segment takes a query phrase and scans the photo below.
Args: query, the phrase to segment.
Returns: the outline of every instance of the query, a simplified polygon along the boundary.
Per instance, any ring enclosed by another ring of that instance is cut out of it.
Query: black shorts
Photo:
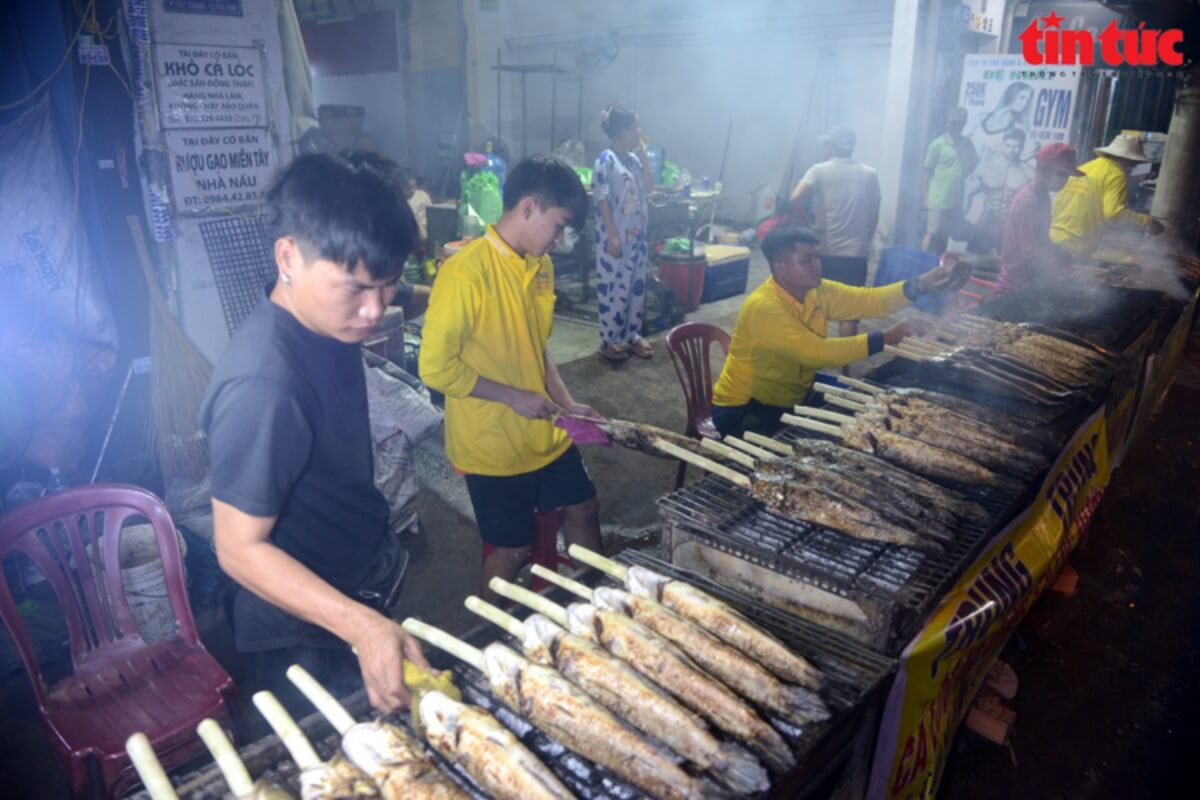
[[[597,494],[577,447],[572,445],[562,456],[538,470],[513,476],[488,476],[471,474],[466,476],[467,487],[483,542],[497,547],[520,548],[532,545],[535,534],[535,511],[548,512],[556,508],[577,505],[593,499]]]
[[[868,259],[864,257],[849,257],[827,256],[821,255],[820,259],[822,267],[822,277],[841,283],[854,286],[865,286],[868,272]]]

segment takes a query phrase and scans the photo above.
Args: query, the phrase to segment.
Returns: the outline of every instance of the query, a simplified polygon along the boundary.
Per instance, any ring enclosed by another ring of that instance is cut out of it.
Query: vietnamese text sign
[[[202,214],[254,204],[269,182],[275,168],[275,148],[266,129],[214,129],[210,130],[163,131],[170,154],[175,208],[178,213]]]
[[[157,44],[154,49],[155,73],[163,128],[230,127],[264,127],[268,125],[267,106],[263,75],[264,67],[260,53],[256,48],[214,45]]]

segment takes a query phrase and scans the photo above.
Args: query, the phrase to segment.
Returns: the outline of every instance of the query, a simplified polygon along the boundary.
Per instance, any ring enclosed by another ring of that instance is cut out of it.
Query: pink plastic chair
[[[714,383],[710,361],[711,346],[715,342],[720,344],[725,354],[729,354],[730,336],[718,327],[704,322],[686,322],[672,329],[666,334],[666,344],[684,393],[688,417],[686,435],[696,438],[721,438],[712,421],[712,391]],[[686,475],[687,464],[681,461],[677,473],[676,490],[683,485]]]
[[[131,733],[144,732],[167,770],[205,751],[194,730],[203,718],[214,717],[232,736],[234,732],[229,706],[235,695],[234,682],[200,643],[187,596],[177,535],[167,509],[156,496],[136,486],[97,485],[72,489],[27,503],[0,518],[0,562],[20,552],[36,563],[52,588],[66,617],[74,674],[50,686],[43,677],[31,638],[2,569],[0,573],[0,612],[29,674],[45,731],[54,752],[67,769],[73,796],[117,798],[140,782],[123,747]],[[178,638],[148,643],[139,635],[124,593],[119,557],[122,526],[129,520],[150,522],[162,561],[169,599],[178,623]]]

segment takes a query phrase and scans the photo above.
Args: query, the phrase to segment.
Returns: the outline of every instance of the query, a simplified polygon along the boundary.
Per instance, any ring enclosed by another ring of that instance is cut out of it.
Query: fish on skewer
[[[483,673],[492,691],[511,709],[569,749],[609,769],[632,784],[654,796],[679,800],[727,796],[726,792],[709,780],[688,774],[664,751],[653,746],[555,670],[531,661],[502,644],[493,643],[480,650],[440,630],[409,617],[402,624],[409,633],[460,658]]]
[[[607,587],[590,588],[536,564],[534,574],[579,596],[598,608],[623,614],[641,623],[678,647],[707,672],[753,703],[798,725],[827,720],[831,715],[820,696],[804,687],[787,685],[758,663],[697,625],[654,600],[619,589]]]
[[[454,699],[440,691],[432,690],[422,694],[416,711],[429,744],[442,755],[460,766],[492,797],[502,800],[567,800],[573,796],[552,771],[521,743],[512,732],[484,710]]]
[[[292,800],[292,795],[282,788],[262,778],[257,781],[253,780],[232,744],[219,724],[211,719],[205,719],[197,726],[197,733],[212,755],[227,785],[234,800]]]
[[[369,776],[340,754],[334,756],[327,762],[322,762],[312,745],[296,723],[270,691],[259,691],[252,698],[254,704],[278,736],[300,769],[301,800],[348,800],[352,798],[381,798],[380,792]]]
[[[817,668],[729,605],[687,582],[666,577],[641,566],[626,567],[579,545],[572,545],[567,549],[570,556],[611,576],[625,585],[631,594],[652,599],[693,622],[762,664],[783,680],[817,691],[824,686],[824,678]]]
[[[944,449],[894,432],[883,426],[871,425],[868,421],[856,418],[853,424],[835,426],[816,422],[792,415],[784,414],[781,420],[786,424],[838,437],[845,444],[855,449],[874,454],[884,460],[930,479],[977,486],[996,486],[1003,482],[996,474],[972,459]]]
[[[795,757],[778,732],[754,712],[746,703],[723,684],[707,674],[679,649],[643,625],[625,615],[600,609],[591,604],[575,603],[565,609],[528,590],[497,578],[489,582],[489,588],[498,594],[532,608],[575,634],[598,644],[633,667],[714,725],[755,750],[774,773],[785,774],[795,767]]]
[[[1055,407],[1074,399],[1075,395],[1049,389],[1025,378],[998,369],[983,358],[964,358],[933,356],[892,345],[885,345],[885,351],[902,358],[916,362],[939,380],[956,382],[967,388],[1021,401],[1040,407]]]
[[[553,667],[620,718],[662,743],[737,794],[744,795],[764,791],[770,786],[766,770],[747,750],[732,742],[723,743],[714,736],[700,717],[683,707],[627,664],[588,640],[570,633],[544,616],[535,612],[522,621],[472,595],[465,600],[468,609],[499,626],[520,642],[525,655],[537,663]]]
[[[382,721],[356,722],[337,699],[322,686],[300,665],[291,665],[285,675],[329,722],[341,738],[341,748],[346,757],[373,780],[385,800],[464,800],[468,797],[453,781],[443,774],[415,740],[400,728]]]
[[[664,443],[663,447],[675,457],[725,478],[762,501],[772,510],[791,519],[814,523],[859,539],[941,552],[944,548],[937,540],[892,522],[876,510],[821,486],[794,479],[791,469],[780,469],[776,463],[766,462],[751,475],[745,475],[711,459]]]
[[[125,748],[147,792],[153,800],[180,800],[170,780],[157,757],[145,733],[138,732],[130,736],[126,741]]]

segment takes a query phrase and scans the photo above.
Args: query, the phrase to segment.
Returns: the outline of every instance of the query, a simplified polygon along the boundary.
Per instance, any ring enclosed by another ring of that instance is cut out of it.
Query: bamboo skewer
[[[152,800],[179,800],[176,792],[145,734],[138,732],[130,736],[126,742],[125,748],[133,763],[136,770]]]
[[[789,414],[782,414],[781,421],[786,424],[803,429],[835,436],[841,438],[843,434],[842,428],[838,426],[829,425]]]
[[[771,450],[785,456],[795,456],[795,451],[794,447],[754,432],[745,432],[743,438],[747,441],[764,448]]]
[[[585,585],[546,568],[536,563],[531,569],[533,574],[578,596],[587,601],[592,601],[593,590]]]
[[[793,408],[796,415],[821,420],[825,420],[840,424],[854,420],[852,416],[824,409],[798,405]],[[826,398],[831,402],[835,399],[840,402],[844,402],[851,405],[860,405],[832,395]]]
[[[270,691],[260,691],[253,696],[252,701],[278,736],[301,771],[319,768],[323,763],[311,743],[290,715]]]
[[[944,353],[948,348],[941,346],[922,337],[911,337],[903,340],[900,346],[906,346],[911,349],[922,350],[932,353],[939,354]]]
[[[718,463],[701,455],[693,453],[666,441],[660,441],[657,446],[665,453],[693,465],[724,478],[739,486],[749,489],[752,484],[750,478],[724,465]]]
[[[306,670],[298,664],[294,664],[286,670],[286,676],[326,719],[340,736],[343,736],[357,723],[339,701]]]
[[[832,395],[841,396],[857,402],[866,402],[870,400],[872,395],[868,393],[857,392],[826,384],[816,384],[813,389],[819,393],[828,396]]]
[[[844,376],[838,380],[853,388],[858,389],[873,395],[878,395],[886,393],[885,389],[877,386],[866,381]]]
[[[465,598],[464,604],[469,610],[486,620],[496,625],[513,637],[521,640],[524,635],[524,629],[520,620],[497,607],[474,595]]]
[[[537,594],[517,585],[499,578],[493,578],[488,585],[489,589],[499,595],[529,608],[563,627],[567,627],[567,613],[565,608]]]
[[[443,650],[467,664],[482,672],[484,668],[483,654],[480,649],[442,630],[410,617],[405,619],[401,624],[404,629],[412,635],[438,648]]]
[[[255,787],[253,779],[232,744],[219,724],[212,719],[205,719],[197,726],[197,733],[212,755],[217,766],[226,782],[231,794],[236,798],[251,797]]]
[[[904,359],[921,362],[928,359],[924,356],[918,355],[908,351],[904,350],[892,345],[885,345],[885,352]]]
[[[894,347],[897,349],[924,358],[930,358],[939,355],[921,349],[918,347],[914,347],[906,342],[902,342]]]
[[[624,583],[628,573],[628,567],[580,545],[573,544],[568,547],[568,554],[574,559],[584,564],[592,567]]]
[[[753,469],[755,465],[754,458],[745,453],[734,448],[711,439],[705,438],[701,441],[701,448],[707,450],[725,459]]]
[[[869,407],[866,403],[856,402],[840,396],[834,395],[826,395],[826,401],[832,405],[858,413],[867,411]],[[846,415],[837,415],[841,417]]]
[[[775,461],[780,458],[777,454],[768,450],[749,443],[735,436],[725,436],[722,441],[759,460],[770,461]]]

